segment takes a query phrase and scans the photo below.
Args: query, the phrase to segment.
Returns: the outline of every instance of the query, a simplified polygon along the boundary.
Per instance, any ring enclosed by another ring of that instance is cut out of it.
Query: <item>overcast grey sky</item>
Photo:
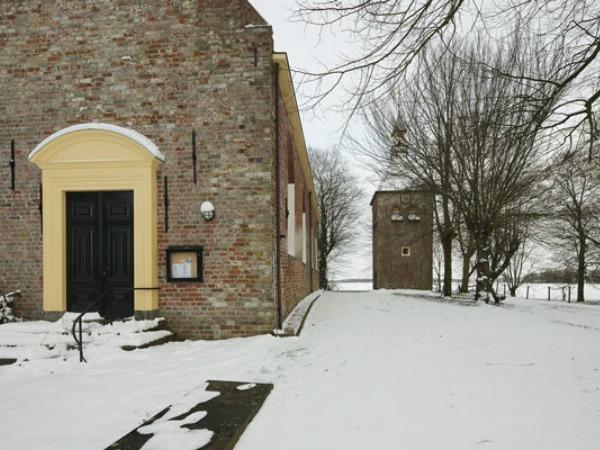
[[[298,68],[316,70],[323,67],[321,61],[329,61],[337,55],[340,49],[339,39],[319,39],[315,29],[307,28],[304,24],[289,20],[296,5],[295,0],[250,0],[250,2],[273,28],[275,50],[287,52],[292,68]],[[322,112],[302,111],[302,120],[308,146],[327,147],[339,143],[341,134],[340,129],[340,122],[344,118],[329,109],[326,114]],[[305,92],[298,90],[299,103],[302,103]],[[335,102],[335,97],[330,101]]]

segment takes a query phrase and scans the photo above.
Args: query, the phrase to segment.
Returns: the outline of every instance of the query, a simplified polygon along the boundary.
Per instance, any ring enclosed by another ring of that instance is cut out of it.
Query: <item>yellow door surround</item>
[[[134,201],[134,288],[155,288],[158,282],[157,265],[157,205],[156,172],[159,161],[164,161],[164,156],[150,140],[135,131],[109,124],[90,123],[65,128],[44,139],[29,155],[29,159],[42,170],[43,202],[43,306],[45,312],[66,311],[67,276],[66,269],[66,192],[93,191],[133,191]],[[134,297],[134,310],[141,313],[158,310],[158,292],[154,290],[136,290]]]

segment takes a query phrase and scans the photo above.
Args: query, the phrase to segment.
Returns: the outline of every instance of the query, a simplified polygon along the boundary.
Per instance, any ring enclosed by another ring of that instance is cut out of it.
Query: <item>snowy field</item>
[[[548,296],[548,287],[550,287],[550,298],[553,300],[562,300],[564,292],[565,298],[568,298],[568,284],[550,283],[530,283],[522,286],[517,289],[517,295],[520,297],[526,297],[527,285],[530,288],[529,299],[542,299],[547,300]],[[584,294],[586,301],[596,302],[600,302],[600,285],[588,283],[585,286]],[[571,284],[571,300],[575,302],[577,294],[577,284]]]
[[[338,291],[367,291],[373,289],[373,283],[370,281],[335,281],[333,290]]]
[[[242,437],[235,450],[378,449],[419,449],[598,450],[600,439],[600,306],[529,300],[509,300],[501,306],[469,304],[389,291],[365,292],[327,292],[315,303],[300,338],[256,337],[213,342],[182,342],[128,353],[115,349],[90,353],[87,366],[77,363],[75,358],[32,361],[20,367],[0,367],[0,416],[1,448],[14,450],[39,449],[82,450],[103,449],[164,407],[182,399],[189,392],[201,390],[206,379],[272,382],[275,387],[262,409]]]
[[[529,283],[522,286],[517,289],[517,296],[525,298],[527,294],[527,288],[529,285],[529,299],[548,299],[548,287],[550,287],[550,296],[551,300],[556,300],[563,301],[563,294],[566,301],[568,298],[568,284],[552,283]],[[374,289],[371,281],[349,281],[343,280],[341,281],[334,281],[334,291],[365,291]],[[589,283],[585,285],[585,300],[594,303],[600,303],[600,284],[595,284]],[[576,301],[577,284],[571,284],[571,300]],[[504,284],[500,281],[497,285],[498,292],[502,294],[504,289]],[[453,285],[458,286],[461,280],[454,280]],[[510,294],[507,286],[506,288],[506,295]]]

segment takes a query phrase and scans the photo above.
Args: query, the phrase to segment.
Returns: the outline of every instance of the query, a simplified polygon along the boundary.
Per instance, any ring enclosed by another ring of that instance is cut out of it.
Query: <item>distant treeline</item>
[[[557,283],[576,283],[577,277],[577,273],[575,269],[561,268],[555,269],[547,269],[531,273],[525,277],[525,282]],[[593,283],[600,283],[600,269],[597,269],[590,271],[586,274],[586,281]]]

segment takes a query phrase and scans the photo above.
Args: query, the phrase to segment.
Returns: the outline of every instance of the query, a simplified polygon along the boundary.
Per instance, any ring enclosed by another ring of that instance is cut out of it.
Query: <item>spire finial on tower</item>
[[[392,158],[399,157],[403,153],[407,152],[407,147],[406,136],[407,128],[405,123],[399,113],[392,129],[391,139],[392,137],[392,143],[391,154]]]

